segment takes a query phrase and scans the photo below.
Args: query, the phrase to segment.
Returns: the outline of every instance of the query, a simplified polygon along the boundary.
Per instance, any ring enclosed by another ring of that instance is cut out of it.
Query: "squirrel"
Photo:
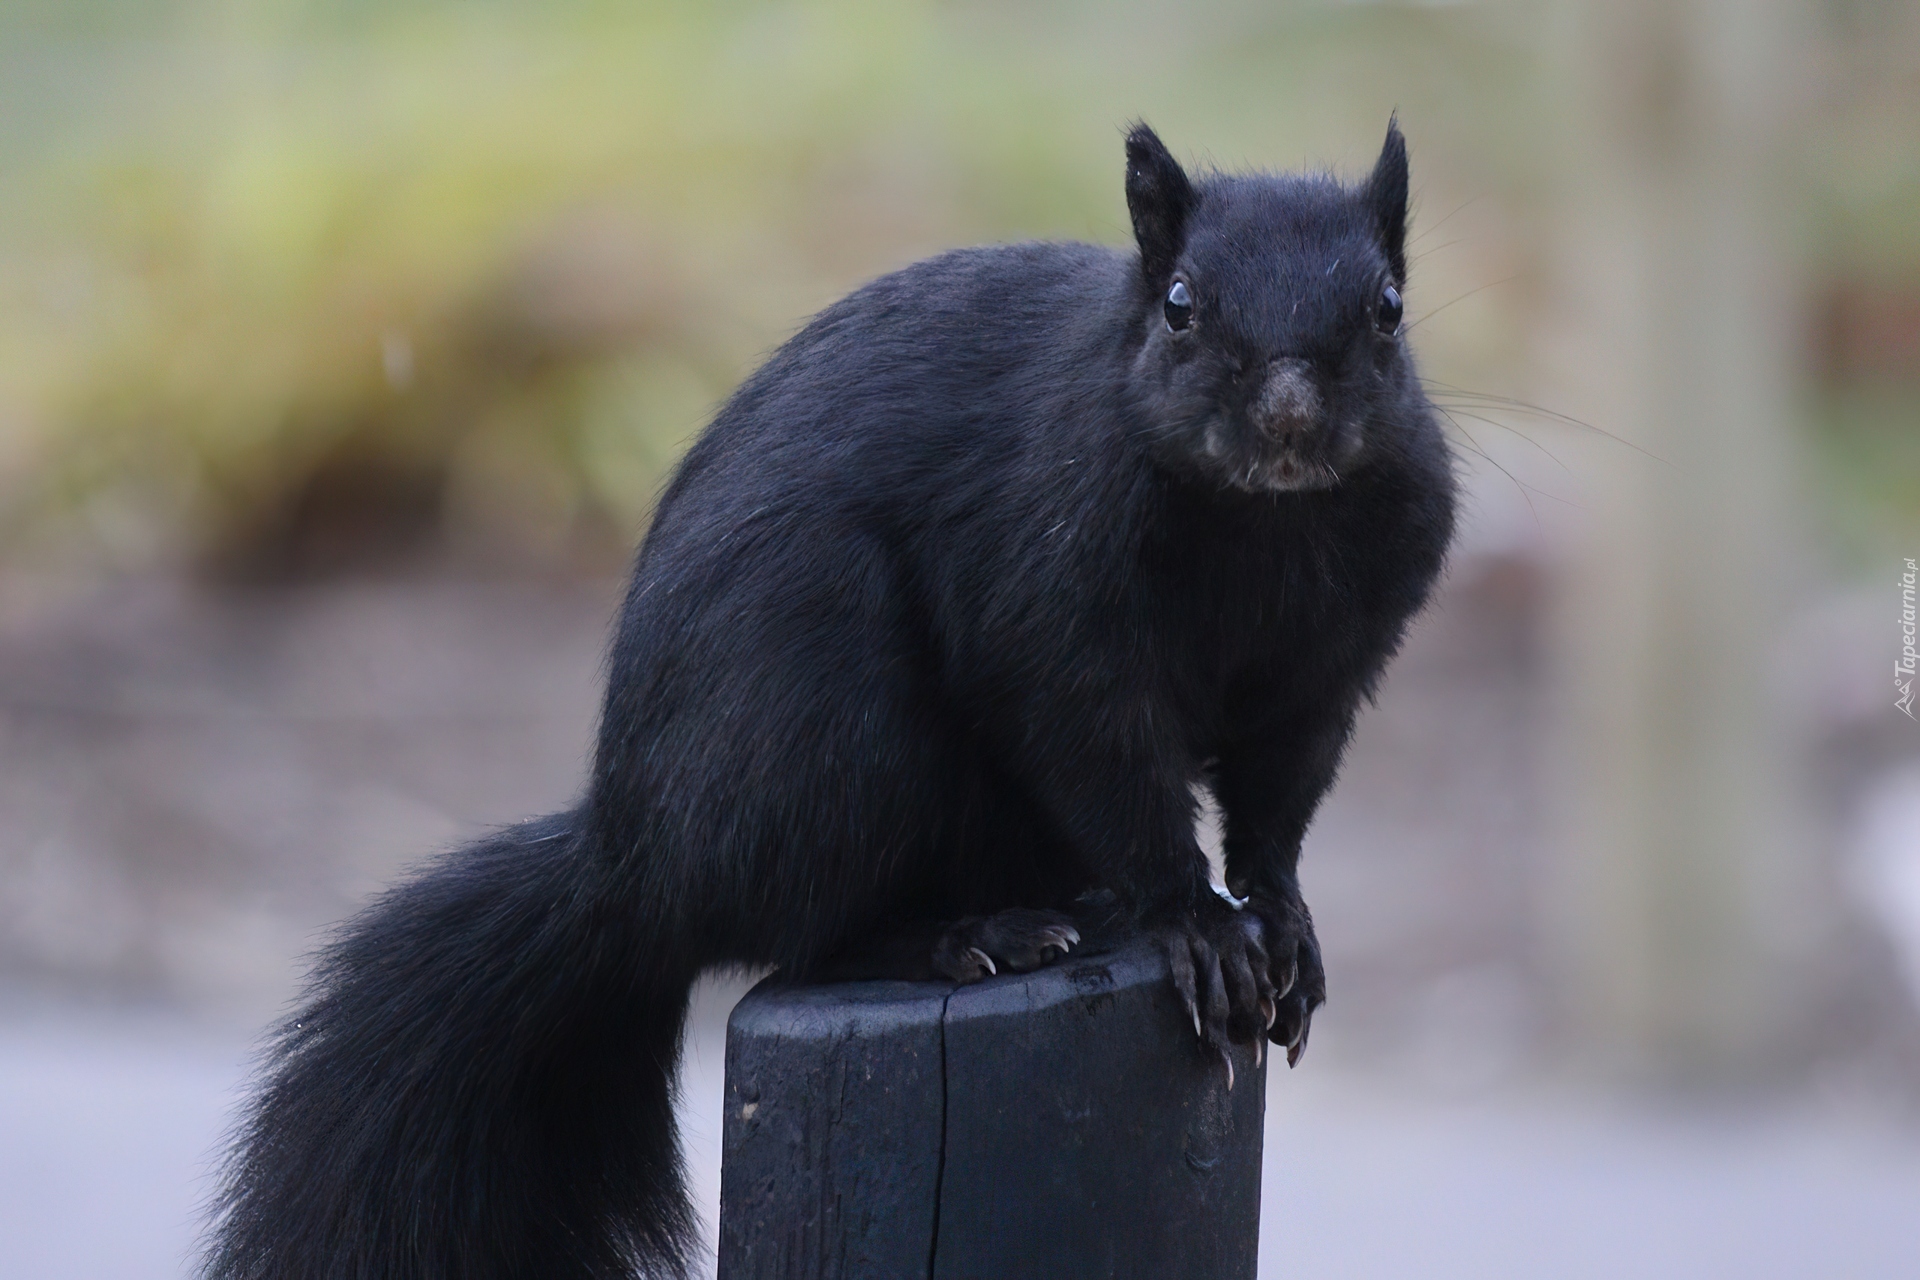
[[[214,1280],[374,1277],[481,1280],[682,1276],[693,1261],[696,1221],[683,1187],[671,1093],[691,984],[710,967],[765,966],[802,979],[877,954],[958,983],[1055,960],[1080,940],[1074,903],[1097,893],[1113,916],[1158,938],[1204,1053],[1272,1041],[1296,1061],[1325,992],[1320,953],[1296,875],[1302,837],[1378,679],[1441,569],[1454,522],[1454,462],[1416,373],[1403,322],[1408,185],[1405,141],[1391,121],[1377,164],[1357,185],[1326,175],[1188,174],[1145,124],[1127,134],[1125,188],[1135,246],[1033,243],[950,252],[873,281],[818,314],[736,389],[686,455],[661,496],[620,612],[590,780],[574,809],[507,828],[439,858],[365,907],[318,956],[299,1009],[278,1027],[229,1154],[202,1270]],[[1228,902],[1214,890],[1195,830],[1197,785],[1222,807]]]

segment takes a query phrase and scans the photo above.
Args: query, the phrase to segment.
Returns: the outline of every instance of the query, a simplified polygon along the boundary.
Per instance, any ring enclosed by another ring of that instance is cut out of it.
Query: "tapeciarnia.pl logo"
[[[1920,719],[1915,716],[1913,683],[1920,654],[1916,654],[1916,560],[1907,557],[1902,578],[1902,604],[1900,616],[1903,639],[1903,646],[1894,668],[1896,688],[1899,694],[1895,706],[1911,719]]]

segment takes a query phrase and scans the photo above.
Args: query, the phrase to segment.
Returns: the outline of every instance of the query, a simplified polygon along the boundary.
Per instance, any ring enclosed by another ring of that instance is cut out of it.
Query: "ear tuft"
[[[1157,290],[1166,284],[1184,241],[1185,224],[1197,197],[1186,174],[1155,133],[1143,123],[1135,123],[1126,139],[1127,168],[1125,192],[1146,279]]]
[[[1391,117],[1382,151],[1374,169],[1361,193],[1372,215],[1375,231],[1388,258],[1395,279],[1404,283],[1406,276],[1405,250],[1409,180],[1408,161],[1405,142],[1397,124],[1397,117]]]

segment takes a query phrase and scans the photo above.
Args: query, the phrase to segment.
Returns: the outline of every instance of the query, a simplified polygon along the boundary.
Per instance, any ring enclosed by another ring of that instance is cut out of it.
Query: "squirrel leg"
[[[1336,697],[1321,705],[1295,708],[1284,732],[1252,735],[1219,763],[1216,794],[1226,817],[1227,890],[1247,901],[1243,913],[1260,924],[1276,1010],[1266,1034],[1274,1044],[1285,1047],[1289,1066],[1296,1064],[1304,1050],[1313,1013],[1326,999],[1325,976],[1312,918],[1301,895],[1297,873],[1301,844],[1308,822],[1331,783],[1353,723],[1353,701]]]

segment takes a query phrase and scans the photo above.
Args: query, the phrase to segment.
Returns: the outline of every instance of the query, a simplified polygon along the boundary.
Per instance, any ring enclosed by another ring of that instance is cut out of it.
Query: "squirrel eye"
[[[1191,323],[1193,305],[1190,290],[1184,281],[1174,281],[1163,306],[1167,327],[1172,331],[1185,330]]]
[[[1376,326],[1380,332],[1390,336],[1397,332],[1403,315],[1403,304],[1401,296],[1397,289],[1390,283],[1384,286],[1377,305],[1375,320]]]

